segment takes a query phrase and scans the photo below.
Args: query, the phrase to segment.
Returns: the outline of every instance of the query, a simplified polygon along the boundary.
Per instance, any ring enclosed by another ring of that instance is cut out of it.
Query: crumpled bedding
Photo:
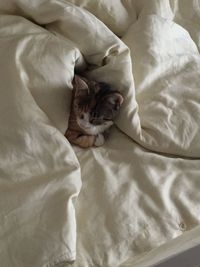
[[[195,237],[191,233],[199,227],[200,219],[199,193],[200,183],[199,175],[200,167],[200,109],[199,72],[200,68],[199,45],[200,31],[199,2],[194,0],[189,1],[177,0],[120,1],[64,0],[37,1],[15,0],[0,2],[0,54],[1,62],[0,77],[1,83],[0,116],[0,257],[1,267],[48,267],[52,266],[97,267],[119,267],[148,266],[162,259],[158,255],[177,240],[188,240]],[[71,145],[63,135],[67,128],[69,115],[74,72],[83,72],[89,78],[107,82],[116,86],[124,94],[124,102],[119,116],[107,142],[101,147],[84,150]]]

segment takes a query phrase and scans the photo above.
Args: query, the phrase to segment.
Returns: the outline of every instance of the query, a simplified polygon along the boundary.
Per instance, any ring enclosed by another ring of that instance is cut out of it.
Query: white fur
[[[104,136],[102,135],[104,134],[98,134],[96,137],[96,139],[94,145],[98,147],[98,146],[102,146],[104,144],[105,140]]]
[[[112,125],[113,125],[113,122],[111,121],[106,121],[104,124],[100,125],[94,125],[89,122],[89,114],[87,113],[85,113],[83,119],[78,118],[77,121],[78,125],[88,134],[93,135],[97,135],[104,132],[106,130]]]

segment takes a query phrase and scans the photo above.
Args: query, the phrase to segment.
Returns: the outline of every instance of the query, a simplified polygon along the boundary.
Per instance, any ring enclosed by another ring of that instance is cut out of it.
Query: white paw
[[[106,128],[108,128],[114,124],[113,121],[107,121],[106,123],[105,121]]]
[[[98,146],[102,146],[104,144],[105,140],[103,135],[102,134],[98,134],[96,137],[94,145],[98,147]]]

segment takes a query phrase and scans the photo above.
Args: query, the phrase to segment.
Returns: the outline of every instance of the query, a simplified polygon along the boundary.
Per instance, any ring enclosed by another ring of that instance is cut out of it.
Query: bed
[[[107,0],[11,0],[0,2],[0,57],[1,61],[0,76],[1,85],[0,112],[0,255],[1,267],[138,267],[157,266],[166,259],[199,245],[200,221],[200,64],[199,48],[200,44],[200,2],[196,0]],[[82,73],[89,79],[106,82],[116,87],[124,95],[124,102],[106,143],[98,148],[82,149],[70,144],[64,135],[68,125],[74,73]]]

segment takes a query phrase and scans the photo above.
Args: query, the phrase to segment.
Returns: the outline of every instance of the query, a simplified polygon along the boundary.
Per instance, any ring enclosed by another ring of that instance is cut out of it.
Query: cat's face
[[[74,91],[75,89],[74,95],[73,108],[75,116],[76,116],[78,125],[88,134],[97,134],[104,131],[108,128],[113,124],[113,120],[118,113],[121,105],[123,101],[122,95],[117,91],[112,89],[108,84],[104,83],[86,80],[85,78],[81,78],[76,75],[73,81]]]

